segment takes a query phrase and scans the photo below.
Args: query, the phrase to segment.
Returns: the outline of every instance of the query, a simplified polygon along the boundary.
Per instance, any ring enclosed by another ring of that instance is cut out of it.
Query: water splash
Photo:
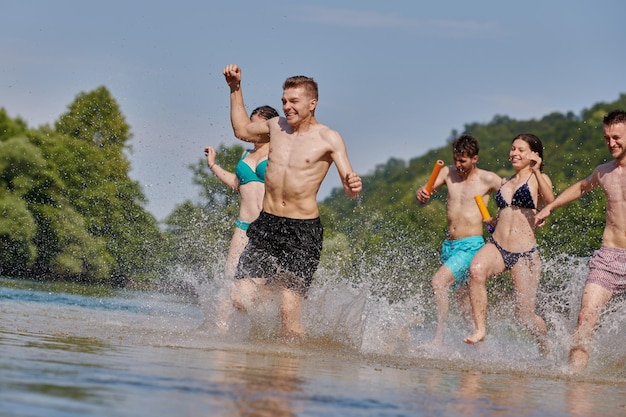
[[[542,278],[539,290],[537,311],[546,321],[553,351],[551,359],[543,359],[533,338],[514,318],[514,302],[510,286],[510,279],[506,273],[491,279],[489,289],[488,336],[486,341],[476,346],[466,345],[461,340],[473,330],[471,326],[456,309],[452,298],[445,347],[434,349],[427,347],[434,334],[435,325],[433,297],[429,287],[430,276],[416,276],[410,295],[403,291],[403,297],[394,300],[387,294],[397,294],[397,282],[379,270],[362,271],[356,283],[337,275],[335,271],[319,270],[303,306],[303,314],[308,343],[312,346],[352,350],[354,354],[393,358],[394,361],[425,361],[447,367],[503,371],[545,373],[563,372],[566,365],[570,341],[575,328],[582,290],[588,271],[588,259],[561,255],[550,259],[544,259]],[[622,378],[626,375],[626,347],[623,342],[626,307],[625,297],[614,297],[602,318],[593,340],[588,375]],[[227,341],[235,339],[252,343],[273,343],[280,329],[278,300],[268,300],[250,311],[249,316],[238,314],[232,315],[229,334],[221,336]],[[224,279],[217,264],[211,274],[214,279],[202,282],[192,276],[185,278],[194,282],[207,323],[214,324],[217,306],[227,301],[232,283]],[[215,329],[209,326],[204,329],[213,336]]]

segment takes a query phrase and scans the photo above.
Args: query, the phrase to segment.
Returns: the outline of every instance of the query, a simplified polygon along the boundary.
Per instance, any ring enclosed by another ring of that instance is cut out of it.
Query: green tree
[[[104,238],[108,252],[116,260],[110,272],[112,281],[123,286],[133,275],[135,279],[142,277],[148,278],[162,266],[159,260],[163,258],[166,252],[156,220],[143,207],[146,200],[138,184],[129,178],[130,164],[124,152],[131,137],[130,130],[118,105],[105,87],[100,87],[92,92],[80,94],[55,124],[56,131],[71,138],[61,142],[62,150],[49,155],[55,162],[62,180],[66,187],[68,197],[73,203],[77,211],[84,217],[87,228],[94,237]],[[54,158],[62,154],[62,159]]]
[[[36,233],[36,224],[24,201],[0,190],[0,274],[4,275],[23,276],[33,263],[37,254],[36,247],[32,241]]]
[[[25,136],[13,137],[4,136],[4,140],[0,141],[0,244],[1,272],[13,275],[24,275],[33,264],[37,255],[37,249],[33,241],[37,231],[35,220],[24,197],[30,193],[36,182],[40,172],[45,166],[45,162],[38,148],[32,145]],[[18,135],[21,129],[9,129],[4,130]],[[0,122],[4,126],[11,125],[4,117]]]
[[[68,106],[68,112],[62,115],[55,124],[56,131],[86,142],[92,142],[100,147],[123,146],[131,139],[130,129],[118,105],[106,87],[102,86],[88,93],[83,92],[77,95],[73,103]]]
[[[95,249],[98,245],[83,226],[83,220],[59,192],[61,188],[58,178],[50,170],[40,148],[33,144],[24,133],[0,142],[0,182],[4,185],[0,189],[3,196],[0,203],[3,215],[0,232],[3,249],[3,265],[6,273],[15,276],[61,276],[84,277],[90,268],[94,276],[105,275],[108,270],[92,266],[102,260]]]
[[[446,192],[445,188],[438,191],[427,205],[421,206],[415,202],[415,191],[426,182],[435,160],[441,159],[451,164],[451,150],[448,144],[409,161],[408,165],[395,158],[378,166],[372,174],[363,176],[363,194],[355,201],[345,200],[341,189],[336,189],[320,204],[327,236],[347,236],[351,253],[341,255],[356,260],[352,264],[354,273],[369,275],[375,270],[387,276],[394,284],[386,283],[385,291],[393,293],[400,298],[411,279],[426,275],[438,265],[438,251],[446,229],[445,206]],[[464,132],[475,135],[480,141],[480,155],[479,166],[505,176],[513,174],[508,158],[511,142],[517,134],[525,132],[533,133],[540,137],[544,145],[545,172],[551,177],[557,194],[576,181],[590,174],[593,169],[610,158],[602,137],[602,117],[614,108],[626,108],[626,95],[622,94],[617,101],[610,103],[598,103],[576,116],[572,111],[565,114],[551,113],[538,120],[515,120],[505,115],[497,115],[488,123],[472,123],[465,125]],[[597,191],[555,212],[551,217],[548,227],[538,229],[537,234],[544,256],[557,256],[563,253],[587,257],[601,239],[604,223],[604,199],[601,191]],[[410,269],[397,266],[400,252],[410,261],[420,257],[423,262],[416,262]],[[491,213],[497,212],[492,198],[489,207]],[[448,142],[457,137],[460,132],[453,131]]]
[[[4,108],[0,108],[0,142],[11,138],[19,135],[27,130],[27,124],[22,119],[18,118],[14,119],[10,118]]]
[[[177,206],[165,221],[169,245],[174,249],[175,255],[171,263],[186,265],[199,271],[213,271],[215,265],[222,265],[229,247],[235,220],[239,212],[239,194],[227,187],[208,170],[205,160],[201,160],[188,167],[193,175],[193,181],[200,189],[199,195],[201,203],[194,203],[187,201]],[[236,165],[244,150],[239,144],[228,148],[221,144],[217,151],[219,164],[228,171],[234,172]]]
[[[445,146],[432,150],[407,162],[395,157],[377,166],[373,173],[363,176],[363,193],[355,200],[346,198],[341,188],[332,190],[330,196],[320,203],[320,216],[325,227],[324,248],[320,265],[326,279],[347,280],[355,285],[366,279],[373,294],[394,301],[406,299],[416,292],[426,291],[430,294],[429,280],[439,265],[439,250],[446,233],[446,188],[439,190],[427,205],[420,205],[415,198],[415,191],[428,180],[434,161],[440,158],[451,164],[450,142],[460,134],[453,130]],[[557,193],[580,178],[589,174],[594,167],[609,157],[602,140],[602,116],[613,108],[626,108],[626,96],[613,103],[599,103],[577,115],[571,112],[565,114],[551,113],[538,120],[516,120],[504,115],[497,115],[488,123],[468,123],[463,131],[477,136],[481,144],[479,166],[505,176],[513,174],[508,158],[512,140],[518,133],[529,132],[538,135],[544,143],[546,172],[552,179]],[[238,212],[238,195],[225,187],[208,171],[205,160],[190,167],[195,182],[201,189],[198,203],[184,202],[167,219],[167,239],[178,254],[176,261],[195,266],[210,273],[215,264],[223,262],[232,230],[232,224]],[[539,244],[544,248],[541,256],[558,256],[562,253],[588,255],[601,237],[604,221],[604,203],[601,193],[593,193],[553,215],[549,226],[537,231]],[[220,165],[232,171],[243,149],[238,146],[227,148],[221,146],[218,152]],[[488,207],[493,214],[497,210],[492,198]]]
[[[3,273],[38,278],[56,278],[121,285],[134,281],[154,278],[161,270],[168,257],[166,243],[154,217],[143,209],[145,198],[138,184],[129,178],[130,164],[124,152],[129,150],[130,130],[117,104],[104,86],[88,93],[80,93],[53,127],[43,126],[36,130],[31,129],[20,119],[9,119],[4,109],[0,110],[0,206],[3,216],[0,226],[0,245],[3,249]]]

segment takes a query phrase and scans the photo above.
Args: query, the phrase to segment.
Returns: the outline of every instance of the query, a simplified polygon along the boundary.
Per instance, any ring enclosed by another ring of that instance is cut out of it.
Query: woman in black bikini
[[[487,292],[486,283],[489,278],[505,271],[509,271],[515,291],[515,316],[538,340],[540,349],[543,355],[548,353],[546,324],[544,320],[535,313],[536,296],[541,270],[541,263],[536,244],[534,220],[534,216],[537,210],[555,199],[550,178],[542,172],[543,164],[543,146],[539,138],[531,134],[520,134],[514,138],[508,158],[516,172],[514,176],[504,179],[500,189],[495,196],[495,200],[500,210],[493,223],[497,227],[485,245],[473,258],[470,269],[470,297],[475,327],[475,333],[463,342],[473,344],[483,341],[486,335]]]

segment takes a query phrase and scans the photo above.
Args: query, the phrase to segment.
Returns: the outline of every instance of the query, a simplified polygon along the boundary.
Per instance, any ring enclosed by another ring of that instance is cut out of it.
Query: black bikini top
[[[501,209],[509,206],[515,206],[521,208],[537,209],[536,207],[531,194],[530,189],[528,185],[529,177],[525,183],[517,189],[514,193],[510,204],[505,201],[501,194],[500,190],[497,191],[494,198],[497,206]],[[511,180],[509,179],[507,182]]]

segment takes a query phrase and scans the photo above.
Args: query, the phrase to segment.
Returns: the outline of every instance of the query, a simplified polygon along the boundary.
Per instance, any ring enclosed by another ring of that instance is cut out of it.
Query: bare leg
[[[461,286],[455,293],[455,297],[459,312],[467,324],[471,323],[472,319],[472,311],[469,296],[469,284]]]
[[[217,308],[217,315],[216,322],[219,332],[227,332],[229,319],[234,311],[234,307],[244,310],[241,300],[242,296],[239,295],[240,289],[237,287],[242,286],[241,291],[245,293],[250,290],[246,288],[246,284],[243,284],[236,279],[231,290],[230,299],[221,301]],[[239,258],[248,240],[246,232],[240,228],[236,227],[233,233],[225,266],[225,279],[230,280],[234,279]]]
[[[237,227],[236,227],[233,233],[226,261],[225,270],[225,279],[233,279],[235,275],[236,270],[239,259],[248,241],[248,239],[245,231]]]
[[[470,268],[470,275],[469,292],[475,328],[474,332],[471,336],[464,339],[464,343],[473,344],[481,342],[485,339],[486,335],[487,292],[486,285],[488,278],[504,270],[504,263],[497,249],[493,244],[487,243],[475,256],[472,261]]]
[[[286,288],[281,288],[281,307],[280,307],[282,323],[282,336],[290,340],[298,340],[303,336],[304,331],[301,319],[301,310],[303,297],[299,294]]]
[[[547,327],[545,321],[535,313],[537,296],[536,298],[541,272],[541,262],[538,253],[534,251],[532,260],[523,257],[511,270],[511,276],[515,290],[516,304],[516,308],[515,313],[518,320],[537,340],[541,354],[545,357],[550,354],[550,348],[547,336]]]
[[[474,333],[469,337],[465,338],[464,342],[468,344],[475,344],[483,341],[486,336],[486,321],[487,299],[486,282],[481,276],[476,278],[470,278],[473,280],[470,284],[470,298],[475,329]]]
[[[585,369],[589,360],[589,345],[591,341],[594,328],[599,318],[603,308],[612,297],[612,292],[594,283],[585,284],[581,302],[581,308],[578,317],[577,327],[573,339],[569,355],[569,365],[572,372],[579,372]]]
[[[268,291],[265,287],[266,279],[264,278],[250,278],[246,279],[240,279],[236,280],[231,295],[233,305],[237,308],[245,311],[256,303],[261,299],[265,297]]]
[[[234,291],[234,283],[229,283],[230,291],[227,297],[222,297],[218,300],[219,304],[217,305],[216,314],[217,315],[215,321],[217,328],[220,333],[226,333],[229,328],[229,321],[231,316],[235,309],[233,302],[232,295]]]
[[[432,287],[436,304],[437,325],[434,337],[431,345],[435,347],[439,347],[443,345],[444,337],[449,310],[449,298],[448,293],[450,287],[454,281],[454,277],[451,270],[447,266],[443,265],[439,269],[434,276],[431,282]]]
[[[569,353],[569,367],[570,371],[574,373],[578,373],[584,370],[587,366],[589,359],[589,355],[587,347],[576,346],[572,346]]]

